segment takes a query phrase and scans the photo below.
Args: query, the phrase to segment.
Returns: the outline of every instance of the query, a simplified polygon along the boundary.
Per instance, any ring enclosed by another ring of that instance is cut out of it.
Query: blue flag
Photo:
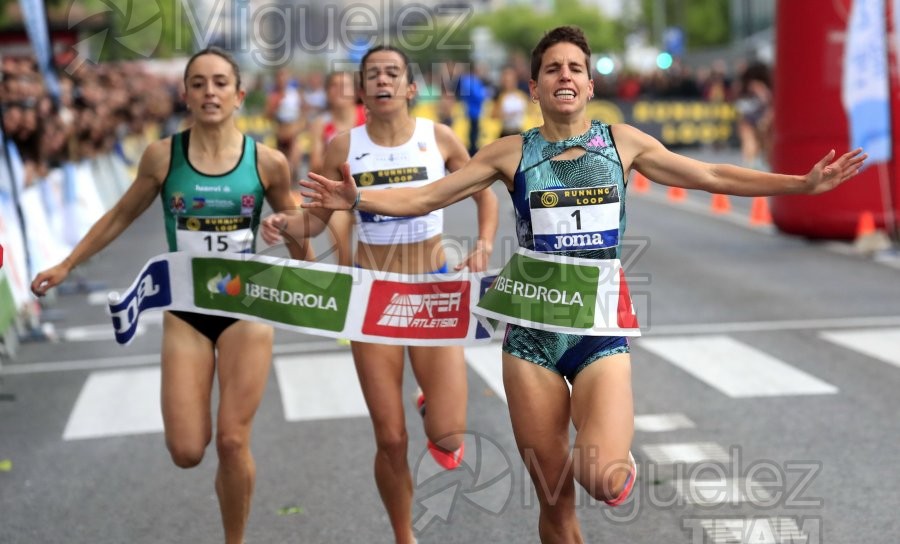
[[[57,102],[60,94],[59,84],[53,69],[53,51],[48,29],[46,12],[43,0],[19,0],[27,33],[34,49],[38,65],[48,91],[53,100]]]
[[[854,0],[847,29],[843,63],[842,98],[849,122],[851,148],[862,147],[869,156],[867,164],[874,164],[891,160],[891,138],[887,49],[886,14],[884,0]]]

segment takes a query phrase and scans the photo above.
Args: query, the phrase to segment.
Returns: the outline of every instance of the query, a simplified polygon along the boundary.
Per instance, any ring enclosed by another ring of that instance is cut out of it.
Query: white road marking
[[[284,416],[287,421],[305,421],[368,416],[368,410],[359,385],[351,354],[346,353],[281,356],[275,358],[274,364],[283,406]]]
[[[890,328],[892,329],[831,331],[820,333],[821,337],[828,341],[884,362],[900,367],[900,328]]]
[[[634,430],[640,432],[664,432],[681,429],[690,428],[695,428],[695,423],[683,414],[677,413],[669,414],[654,414],[638,415],[634,417]]]
[[[660,465],[669,465],[682,463],[689,464],[704,462],[728,463],[730,456],[720,445],[709,442],[701,442],[699,443],[675,443],[644,445],[642,450],[652,463]]]
[[[726,336],[712,335],[705,336],[666,338],[644,338],[634,345],[652,352],[732,398],[764,397],[794,395],[831,394],[838,392],[838,388],[787,364],[753,347]]]
[[[503,383],[502,370],[502,351],[500,343],[492,343],[486,346],[470,347],[465,348],[465,357],[468,364],[488,385],[501,400],[506,403],[507,399]]]
[[[761,517],[737,518],[716,518],[708,519],[686,518],[682,521],[684,528],[694,530],[700,529],[706,533],[708,540],[703,538],[702,534],[693,533],[692,542],[708,542],[712,544],[786,544],[796,542],[821,542],[821,519],[811,516],[803,519],[802,529],[794,518],[782,517],[769,518]]]
[[[163,432],[163,424],[160,405],[160,368],[142,368],[137,369],[94,372],[89,375],[82,389],[71,413],[63,434],[63,440],[71,440]]]
[[[677,493],[683,503],[702,506],[737,505],[744,503],[761,506],[771,505],[772,497],[765,484],[745,478],[718,478],[716,479],[685,479],[674,482]]]

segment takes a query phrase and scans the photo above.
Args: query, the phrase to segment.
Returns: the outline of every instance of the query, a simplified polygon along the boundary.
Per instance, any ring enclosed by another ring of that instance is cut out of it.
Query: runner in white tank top
[[[368,114],[366,124],[335,137],[326,149],[323,175],[334,179],[352,175],[364,191],[389,191],[391,186],[412,186],[426,184],[462,167],[469,159],[466,148],[449,127],[411,116],[408,105],[417,93],[407,58],[401,51],[388,47],[376,47],[369,51],[361,62],[361,89]],[[352,350],[360,382],[374,427],[377,450],[375,457],[376,484],[388,514],[397,544],[415,543],[412,527],[412,479],[407,459],[407,436],[402,395],[404,348],[399,346],[352,342]],[[462,460],[467,394],[466,369],[462,346],[408,347],[412,368],[423,394],[416,402],[423,415],[429,450],[439,465],[454,469]],[[442,214],[432,213],[419,217],[398,219],[371,215],[357,217],[359,239],[354,263],[361,268],[404,273],[431,273],[447,265],[441,239]],[[456,269],[485,270],[497,225],[498,203],[490,189],[472,195],[478,207],[478,241],[473,252]],[[278,213],[263,220],[260,233],[268,243],[277,243],[282,236],[301,237],[320,233],[331,212],[315,209],[309,214],[289,217]],[[310,215],[315,217],[314,225],[305,224]]]

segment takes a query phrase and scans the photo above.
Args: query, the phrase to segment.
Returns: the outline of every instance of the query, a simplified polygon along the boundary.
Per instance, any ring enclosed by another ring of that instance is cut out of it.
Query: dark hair
[[[401,50],[400,49],[390,45],[378,45],[369,49],[361,59],[359,71],[360,77],[360,87],[363,87],[365,83],[365,66],[368,59],[373,53],[384,51],[397,53],[402,59],[406,67],[407,81],[410,84],[414,82],[412,70],[410,64],[410,60],[406,53]]]
[[[349,75],[353,81],[353,85],[356,86],[356,81],[357,73],[350,71],[343,71],[342,70],[329,72],[325,77],[324,82],[324,87],[327,88],[330,86],[334,79],[341,76]]]
[[[327,74],[324,81],[324,86],[327,90],[336,78],[343,76],[349,76],[351,79],[351,86],[354,90],[356,87],[356,82],[358,75],[356,72],[348,71],[332,71]],[[356,95],[354,95],[355,102],[360,104],[360,98]],[[327,106],[331,107],[330,102]]]
[[[187,81],[188,73],[191,66],[197,58],[206,55],[215,55],[223,59],[230,64],[236,79],[236,87],[239,91],[241,87],[241,75],[239,66],[233,57],[227,51],[215,46],[210,46],[199,51],[190,57],[186,64],[183,77],[186,84]]]
[[[543,54],[551,47],[560,43],[570,43],[580,48],[585,53],[585,65],[590,70],[590,61],[591,51],[584,34],[580,28],[573,26],[561,26],[548,31],[535,47],[532,52],[531,57],[531,79],[537,81],[541,66]]]

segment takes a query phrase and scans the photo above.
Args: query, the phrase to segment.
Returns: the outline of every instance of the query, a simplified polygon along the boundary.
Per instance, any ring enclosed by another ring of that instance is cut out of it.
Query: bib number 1
[[[601,249],[615,247],[618,243],[620,212],[620,201],[616,184],[596,187],[537,190],[529,194],[534,250],[541,252],[551,252]]]

